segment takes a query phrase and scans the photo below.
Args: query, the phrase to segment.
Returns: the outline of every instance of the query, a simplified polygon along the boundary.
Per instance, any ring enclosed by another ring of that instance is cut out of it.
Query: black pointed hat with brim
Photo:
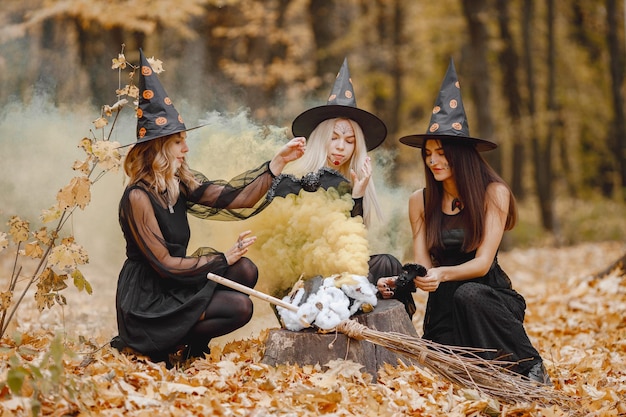
[[[478,152],[491,150],[496,148],[497,144],[487,140],[475,138],[470,136],[468,123],[461,96],[460,86],[454,64],[453,60],[451,59],[446,75],[441,85],[439,95],[435,103],[429,125],[428,133],[422,134],[418,134],[401,137],[399,141],[406,145],[419,148],[423,147],[424,143],[427,139],[431,139],[451,141],[462,143],[473,144]]]
[[[348,67],[347,58],[345,58],[337,76],[326,105],[315,107],[305,111],[296,117],[292,124],[292,131],[295,136],[302,136],[308,138],[317,125],[326,120],[334,118],[347,118],[353,120],[358,123],[364,133],[367,151],[371,151],[380,145],[385,139],[387,134],[387,130],[386,126],[382,120],[373,114],[361,109],[356,106],[356,100],[353,86]]]
[[[136,127],[137,140],[135,144],[145,142],[165,136],[195,129],[207,125],[205,124],[191,128],[186,127],[181,116],[174,106],[172,101],[160,82],[156,73],[140,48],[139,95],[139,103],[137,111],[137,129]]]

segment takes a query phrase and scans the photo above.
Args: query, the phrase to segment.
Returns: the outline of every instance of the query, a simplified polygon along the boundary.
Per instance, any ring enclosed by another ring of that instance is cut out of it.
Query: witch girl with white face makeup
[[[372,162],[368,153],[383,143],[387,134],[387,129],[383,121],[373,114],[357,107],[351,78],[348,67],[347,59],[344,59],[326,104],[308,109],[295,118],[292,124],[292,131],[295,136],[307,137],[307,147],[303,157],[288,164],[284,170],[285,174],[278,177],[270,192],[275,196],[298,195],[301,191],[310,192],[320,189],[336,189],[340,196],[348,193],[352,195],[353,205],[350,215],[354,218],[361,217],[366,227],[377,217],[383,219],[372,177]],[[378,288],[378,296],[384,298],[395,297],[386,285],[377,285],[381,277],[396,276],[402,272],[402,266],[398,259],[389,254],[374,254],[369,257],[367,279]],[[401,299],[410,317],[415,311],[415,304],[411,294],[405,294]]]
[[[426,187],[413,193],[409,200],[409,216],[412,232],[414,261],[426,268],[425,276],[417,276],[414,280],[415,287],[428,293],[423,329],[423,338],[444,344],[489,349],[495,352],[483,354],[510,362],[513,370],[536,381],[549,384],[550,380],[540,355],[533,346],[524,328],[525,299],[512,288],[511,280],[498,264],[497,255],[504,232],[513,228],[517,219],[515,199],[508,185],[488,164],[479,153],[496,148],[496,143],[470,136],[456,72],[452,60],[435,105],[427,133],[401,137],[400,142],[408,146],[420,148],[425,171]]]
[[[252,316],[253,304],[247,295],[227,288],[207,279],[207,273],[212,272],[249,287],[255,287],[258,275],[257,266],[245,256],[256,239],[249,231],[241,232],[233,246],[224,252],[205,247],[191,255],[186,254],[191,232],[187,214],[206,219],[219,215],[234,219],[245,219],[257,213],[270,203],[264,198],[274,178],[281,173],[285,165],[301,156],[305,148],[305,138],[294,138],[280,149],[271,160],[228,181],[208,179],[187,167],[186,155],[189,150],[186,140],[188,130],[144,55],[140,49],[139,106],[137,113],[137,139],[125,157],[124,166],[129,181],[119,203],[119,220],[126,243],[126,259],[119,275],[116,298],[117,319],[119,335],[113,338],[111,345],[120,350],[128,348],[148,356],[155,362],[165,361],[170,367],[169,355],[182,349],[185,359],[203,357],[209,350],[210,339],[232,332],[248,323]]]

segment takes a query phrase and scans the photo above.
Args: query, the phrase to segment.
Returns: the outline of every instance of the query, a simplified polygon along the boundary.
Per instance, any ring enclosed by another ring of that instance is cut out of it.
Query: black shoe
[[[533,381],[538,382],[542,384],[551,386],[553,385],[549,376],[546,370],[542,361],[539,361],[531,368],[527,375],[528,378]]]
[[[127,347],[126,343],[122,340],[120,336],[114,336],[110,342],[111,347],[115,348],[116,349],[122,353],[123,349]]]

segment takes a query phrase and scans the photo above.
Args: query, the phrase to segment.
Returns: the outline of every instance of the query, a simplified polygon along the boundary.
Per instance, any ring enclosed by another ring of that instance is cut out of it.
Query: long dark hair
[[[468,252],[477,249],[484,239],[486,196],[487,185],[494,182],[503,184],[509,189],[510,197],[505,230],[509,230],[513,228],[517,220],[517,208],[515,199],[508,185],[492,168],[472,144],[458,143],[458,139],[454,141],[441,140],[441,145],[449,165],[452,170],[456,184],[459,198],[463,204],[463,209],[460,214],[465,228],[465,235],[462,250]],[[426,183],[425,196],[425,217],[427,246],[430,250],[443,248],[441,229],[444,215],[442,211],[443,186],[442,182],[436,181],[426,162],[426,143],[423,144],[421,154],[424,162]]]

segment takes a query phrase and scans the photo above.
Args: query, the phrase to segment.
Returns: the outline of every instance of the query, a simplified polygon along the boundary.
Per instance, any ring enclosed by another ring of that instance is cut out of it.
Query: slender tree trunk
[[[547,110],[549,115],[547,133],[545,140],[540,145],[540,154],[538,159],[541,169],[538,169],[538,181],[542,182],[540,203],[543,223],[546,229],[552,231],[558,236],[558,226],[554,213],[553,159],[553,144],[556,140],[558,119],[558,105],[555,94],[556,88],[556,71],[555,56],[556,54],[554,30],[555,21],[554,16],[554,0],[546,0],[547,12],[546,20],[547,32],[547,68],[548,72],[547,95]]]
[[[522,108],[522,104],[519,81],[517,71],[519,67],[519,58],[510,29],[510,19],[508,5],[510,0],[497,0],[498,20],[500,32],[500,36],[504,46],[498,56],[500,65],[503,71],[502,82],[502,89],[508,108],[509,115],[511,119],[511,130],[514,132],[512,138],[512,154],[511,187],[514,194],[519,200],[523,200],[525,196],[525,191],[523,186],[525,155],[525,139],[521,129]]]
[[[624,83],[624,55],[625,49],[623,45],[620,41],[619,34],[618,11],[617,0],[606,0],[607,14],[606,12],[608,33],[607,34],[611,80],[611,96],[614,114],[613,119],[613,127],[609,143],[609,146],[615,159],[617,174],[614,195],[619,189],[619,198],[623,199],[622,187],[626,186],[626,125],[624,107],[624,97],[622,87]]]
[[[524,67],[526,74],[528,96],[527,100],[528,114],[530,128],[527,132],[531,145],[534,164],[534,171],[535,185],[537,193],[540,210],[540,220],[544,229],[552,232],[552,225],[551,204],[550,200],[552,196],[550,187],[551,179],[546,176],[547,172],[546,167],[545,155],[539,139],[537,135],[535,126],[537,122],[535,118],[536,111],[535,92],[536,87],[533,57],[533,50],[532,25],[534,17],[534,5],[533,0],[524,0],[523,5],[522,30],[523,36],[524,60]]]
[[[390,133],[395,134],[398,130],[400,123],[399,115],[401,106],[404,96],[402,89],[401,81],[404,73],[402,64],[401,53],[402,46],[405,42],[402,34],[404,26],[403,11],[403,0],[394,0],[394,6],[392,60],[391,71],[393,79],[393,90],[394,92],[391,104],[390,113],[391,114],[389,126]]]
[[[486,139],[493,139],[494,127],[493,128],[491,105],[490,101],[491,81],[488,69],[487,53],[488,49],[488,33],[485,18],[488,14],[489,6],[487,0],[463,0],[462,3],[470,40],[468,47],[468,56],[465,63],[467,71],[464,76],[469,80],[469,89],[473,98],[477,124],[477,128],[471,130],[470,126],[470,132],[473,136]],[[498,149],[484,155],[496,171],[501,172],[501,164],[500,153]]]
[[[318,91],[323,94],[328,94],[332,85],[333,77],[336,75],[345,56],[340,53],[334,52],[332,48],[333,43],[338,39],[349,26],[349,19],[343,20],[342,17],[345,14],[338,11],[342,6],[333,1],[317,1],[311,0],[309,6],[311,27],[313,34],[316,54],[314,58],[316,63],[316,68],[315,75],[322,77],[322,81],[318,87]]]

